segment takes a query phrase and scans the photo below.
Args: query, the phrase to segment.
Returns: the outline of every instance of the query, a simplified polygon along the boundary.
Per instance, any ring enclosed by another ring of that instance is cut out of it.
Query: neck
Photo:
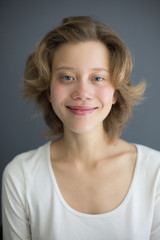
[[[105,150],[104,152],[104,148],[106,151],[110,144],[109,138],[102,126],[101,128],[93,131],[82,134],[78,134],[71,132],[66,129],[64,131],[64,135],[62,139],[61,138],[61,143],[63,147],[63,154],[65,154],[66,159],[68,159],[77,163],[89,166],[93,165],[101,159],[103,158],[106,152]]]

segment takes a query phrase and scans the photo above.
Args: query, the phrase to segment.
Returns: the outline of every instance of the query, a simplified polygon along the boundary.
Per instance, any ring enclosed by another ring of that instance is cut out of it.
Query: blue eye
[[[94,78],[93,79],[93,80],[99,82],[103,80],[103,78],[101,77],[96,77]]]
[[[73,80],[73,77],[67,75],[62,77],[63,79],[68,81]]]

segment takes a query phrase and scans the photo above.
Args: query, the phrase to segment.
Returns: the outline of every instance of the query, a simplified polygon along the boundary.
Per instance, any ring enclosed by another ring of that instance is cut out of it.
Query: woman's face
[[[71,43],[67,43],[61,46],[56,52],[54,56],[52,68],[52,76],[50,90],[50,100],[54,111],[63,123],[64,127],[73,132],[78,134],[93,130],[95,128],[103,125],[103,121],[109,113],[114,102],[115,104],[114,89],[110,81],[109,64],[109,52],[105,45],[98,41],[87,41],[89,42]]]

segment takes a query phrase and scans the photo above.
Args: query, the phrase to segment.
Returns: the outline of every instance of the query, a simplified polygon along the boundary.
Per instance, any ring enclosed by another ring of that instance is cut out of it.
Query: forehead
[[[83,66],[94,67],[96,68],[101,67],[105,67],[109,66],[109,51],[105,45],[102,42],[98,41],[88,41],[86,42],[66,43],[60,46],[56,51],[53,58],[53,68],[62,66],[67,64],[68,66],[72,66],[74,65],[75,67],[80,65]]]

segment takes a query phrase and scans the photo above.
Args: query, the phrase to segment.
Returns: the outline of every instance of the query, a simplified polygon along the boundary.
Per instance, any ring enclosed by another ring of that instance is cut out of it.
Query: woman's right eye
[[[63,75],[65,76],[61,76],[61,79],[68,81],[74,80],[73,79],[73,77],[68,75]]]

